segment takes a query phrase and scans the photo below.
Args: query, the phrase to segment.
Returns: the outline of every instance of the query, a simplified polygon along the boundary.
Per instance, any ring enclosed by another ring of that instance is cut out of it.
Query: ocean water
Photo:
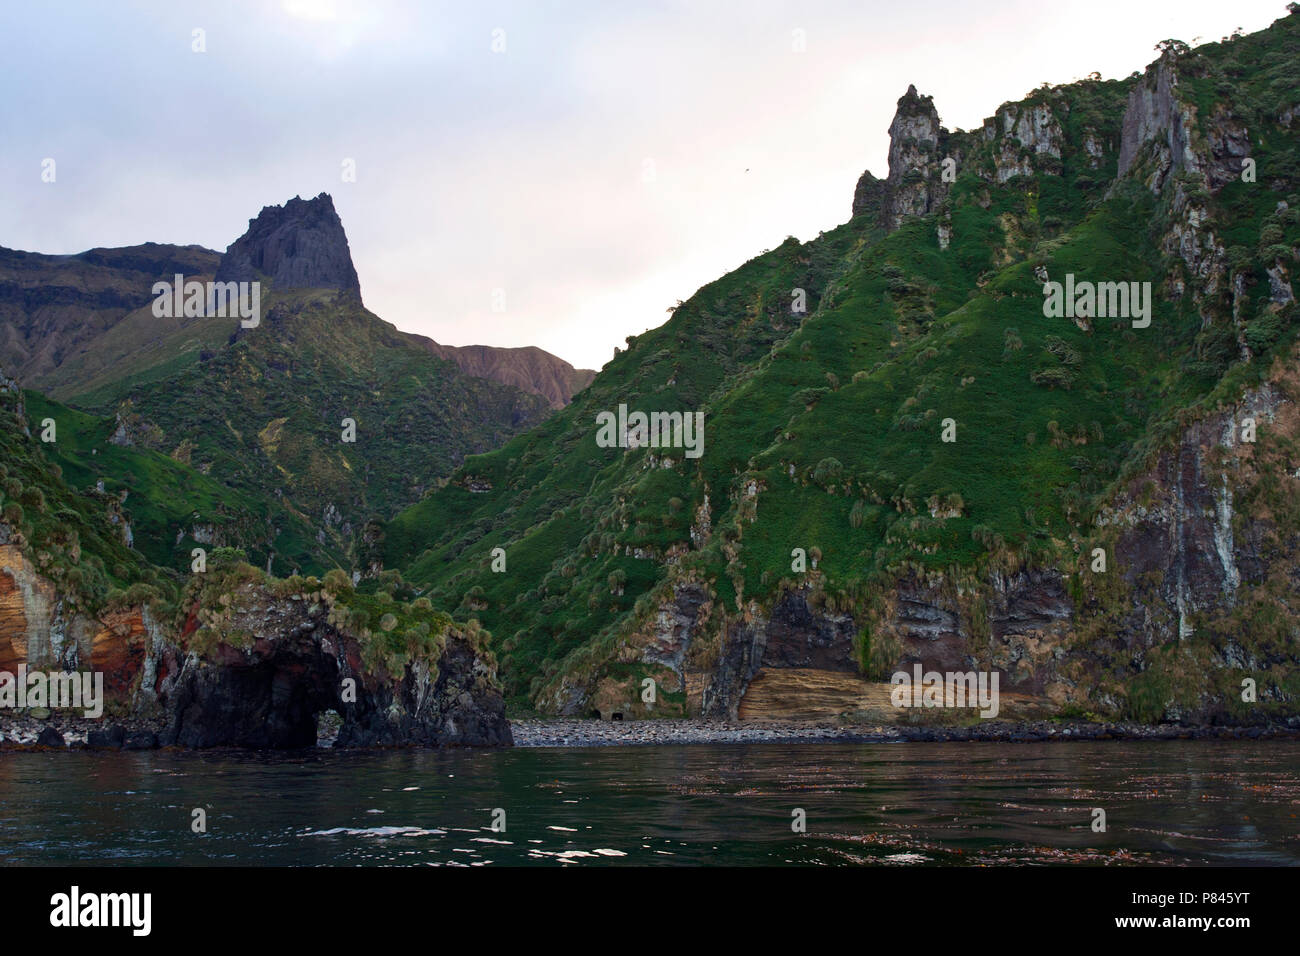
[[[296,754],[194,753],[0,753],[0,864],[269,865],[552,866],[744,864],[1005,865],[1040,863],[1300,864],[1300,741],[1038,743],[711,745]],[[207,832],[194,832],[195,808],[204,811]],[[1095,808],[1105,811],[1105,832],[1094,831]]]

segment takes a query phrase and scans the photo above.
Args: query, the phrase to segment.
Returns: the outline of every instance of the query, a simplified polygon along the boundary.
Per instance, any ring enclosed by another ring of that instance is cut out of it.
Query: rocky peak
[[[890,138],[888,183],[897,185],[912,170],[923,170],[931,161],[939,143],[941,130],[939,118],[931,97],[919,95],[914,85],[909,85],[907,92],[898,100],[896,112],[889,129]]]
[[[884,225],[891,230],[897,228],[907,217],[924,215],[934,210],[947,192],[941,177],[941,146],[949,134],[942,127],[931,97],[919,94],[914,85],[909,85],[907,92],[898,100],[896,113],[889,128],[888,177],[881,182],[868,171],[859,179],[853,202],[853,216],[868,212],[879,215]]]
[[[941,126],[931,97],[919,95],[914,85],[909,85],[907,92],[899,99],[895,116],[890,126],[889,172],[883,214],[885,225],[892,230],[898,228],[906,218],[925,215],[935,209],[946,195],[947,187],[942,181],[940,166],[940,143],[948,134]]]
[[[216,273],[216,281],[242,281],[267,280],[276,288],[336,289],[360,295],[359,281],[351,257],[346,234],[329,194],[322,193],[313,199],[292,198],[282,206],[265,206],[255,219],[250,220],[247,232],[228,247]]]

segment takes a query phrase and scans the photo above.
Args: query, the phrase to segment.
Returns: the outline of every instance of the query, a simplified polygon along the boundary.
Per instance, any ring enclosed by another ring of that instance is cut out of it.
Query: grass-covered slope
[[[234,547],[242,550],[262,567],[273,554],[283,566],[322,571],[345,561],[342,551],[321,545],[307,522],[268,498],[241,493],[200,472],[191,463],[135,443],[118,420],[87,414],[28,390],[26,400],[29,428],[39,436],[46,421],[54,422],[55,441],[43,444],[44,455],[60,468],[64,481],[75,489],[116,499],[128,524],[132,546],[153,564],[184,573],[191,567],[193,548]]]
[[[28,387],[65,399],[104,380],[128,377],[160,361],[187,354],[193,359],[215,327],[196,319],[159,319],[151,314],[152,288],[156,281],[171,282],[177,273],[209,279],[220,261],[220,253],[200,247],[148,243],[133,247],[93,249],[76,255],[46,255],[0,248],[0,367]]]
[[[244,331],[231,319],[228,343],[166,373],[117,382],[77,398],[79,403],[101,414],[116,414],[136,441],[191,466],[225,488],[227,506],[269,516],[287,513],[272,567],[281,572],[329,567],[328,555],[341,552],[365,562],[355,549],[367,519],[392,514],[447,475],[466,454],[497,446],[525,426],[541,421],[549,411],[545,399],[507,386],[463,374],[453,364],[429,354],[363,308],[356,298],[329,292],[292,291],[264,298],[262,324]],[[316,528],[316,542],[302,539],[299,526]]]
[[[265,628],[263,613],[239,605],[250,590],[297,602],[303,608],[324,603],[330,624],[356,641],[363,669],[398,679],[413,664],[433,684],[449,634],[469,642],[485,680],[494,681],[495,660],[478,625],[460,624],[389,574],[368,577],[358,587],[339,566],[317,575],[272,576],[245,561],[250,556],[264,561],[265,550],[237,546],[264,533],[272,523],[283,526],[285,516],[256,520],[257,501],[238,496],[190,468],[155,451],[112,443],[115,423],[81,413],[31,392],[22,392],[13,380],[0,374],[0,538],[12,612],[14,589],[24,591],[16,606],[25,612],[4,620],[6,651],[38,654],[38,638],[65,655],[84,652],[85,624],[99,630],[93,652],[118,668],[107,675],[114,692],[132,692],[141,657],[128,651],[135,636],[131,617],[147,607],[149,633],[185,654],[221,657],[220,645],[246,650],[259,640],[285,636]],[[192,574],[190,549],[200,543],[208,553],[204,569]],[[52,620],[69,633],[59,636],[33,631]],[[205,528],[198,543],[189,533],[177,542],[179,529]],[[140,653],[155,656],[163,646],[145,641]],[[38,607],[48,596],[57,598],[57,607]],[[329,554],[307,547],[304,554]]]
[[[635,338],[567,408],[495,453],[471,457],[448,486],[397,517],[386,527],[385,560],[390,567],[410,563],[412,581],[447,581],[434,600],[466,610],[484,609],[483,620],[498,633],[522,631],[509,645],[522,673],[534,672],[620,619],[658,578],[658,563],[633,556],[632,548],[650,549],[661,558],[671,546],[687,547],[698,483],[685,469],[666,468],[648,472],[616,450],[596,447],[594,420],[598,412],[616,409],[620,402],[645,412],[700,407],[714,394],[723,394],[796,329],[802,316],[791,313],[791,290],[804,289],[809,310],[815,309],[829,284],[876,230],[866,221],[845,225],[806,245],[791,239],[702,290],[678,307],[665,325]],[[489,572],[490,549],[500,546],[507,550],[507,574]],[[635,514],[633,501],[646,499],[654,513]],[[717,453],[706,444],[704,460]],[[492,608],[511,609],[498,618]]]
[[[1157,193],[1146,179],[1155,160],[1145,152],[1123,178],[1116,175],[1127,102],[1141,77],[1044,89],[1001,109],[982,132],[946,134],[935,153],[961,156],[956,175],[929,212],[885,235],[874,207],[810,243],[787,242],[696,293],[660,328],[636,338],[566,410],[496,452],[469,458],[448,484],[387,523],[383,557],[441,606],[476,615],[494,635],[515,706],[554,706],[556,681],[579,671],[633,679],[641,667],[622,639],[653,618],[672,581],[704,581],[722,617],[752,614],[794,583],[811,583],[833,606],[867,622],[881,596],[900,578],[936,573],[971,582],[992,563],[1054,567],[1071,576],[1099,534],[1094,520],[1127,478],[1141,471],[1198,415],[1242,394],[1294,340],[1295,307],[1279,289],[1300,248],[1300,123],[1285,120],[1296,94],[1298,15],[1261,34],[1171,54],[1209,167],[1237,121],[1246,124],[1259,181],[1215,183],[1207,172],[1175,168]],[[670,450],[597,448],[596,415],[622,403],[634,411],[704,411],[706,449],[697,461]],[[1152,283],[1151,326],[1135,329],[1127,317],[1078,322],[1044,316],[1042,271],[1051,278]],[[1060,126],[1048,149],[1020,142],[1006,129],[1039,106]],[[1202,206],[1196,255],[1174,245],[1189,200]],[[808,314],[790,313],[791,291],[808,290]],[[916,171],[899,171],[893,195],[919,181]],[[796,547],[811,557],[807,572],[791,570]],[[492,569],[494,548],[505,551],[505,571]],[[950,419],[957,440],[941,440]]]
[[[171,595],[175,589],[145,557],[127,545],[126,522],[118,495],[108,492],[80,491],[77,480],[66,475],[37,432],[29,431],[22,393],[10,379],[0,377],[0,544],[14,546],[30,560],[36,572],[55,583],[65,616],[84,611],[93,615],[110,605],[137,603]]]

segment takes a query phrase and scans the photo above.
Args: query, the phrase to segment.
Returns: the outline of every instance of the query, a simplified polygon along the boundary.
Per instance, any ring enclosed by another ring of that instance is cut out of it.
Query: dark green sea
[[[732,864],[1014,865],[1028,863],[1300,864],[1300,743],[1291,741],[1154,741],[1045,744],[951,743],[658,746],[261,755],[237,753],[0,753],[0,864],[255,865],[562,866]],[[1106,811],[1106,832],[1093,831],[1094,807]],[[206,833],[191,830],[196,807],[206,813]],[[805,811],[806,832],[793,831],[797,810]],[[504,811],[504,831],[492,829],[497,809]]]

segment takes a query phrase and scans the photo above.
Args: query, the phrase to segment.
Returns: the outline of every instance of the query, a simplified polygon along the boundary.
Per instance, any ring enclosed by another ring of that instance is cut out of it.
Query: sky
[[[1120,0],[872,2],[868,0],[451,3],[326,0],[87,2],[0,2],[0,246],[52,254],[154,241],[226,249],[263,206],[329,192],[344,223],[367,307],[400,328],[452,345],[538,346],[586,369],[602,367],[627,337],[664,323],[669,306],[792,234],[803,241],[848,220],[854,186],[863,169],[885,176],[889,122],[909,82],[932,97],[946,127],[968,129],[1044,82],[1067,83],[1095,71],[1114,79],[1145,68],[1163,38],[1202,43],[1262,28],[1287,13],[1281,0],[1142,2]]]

